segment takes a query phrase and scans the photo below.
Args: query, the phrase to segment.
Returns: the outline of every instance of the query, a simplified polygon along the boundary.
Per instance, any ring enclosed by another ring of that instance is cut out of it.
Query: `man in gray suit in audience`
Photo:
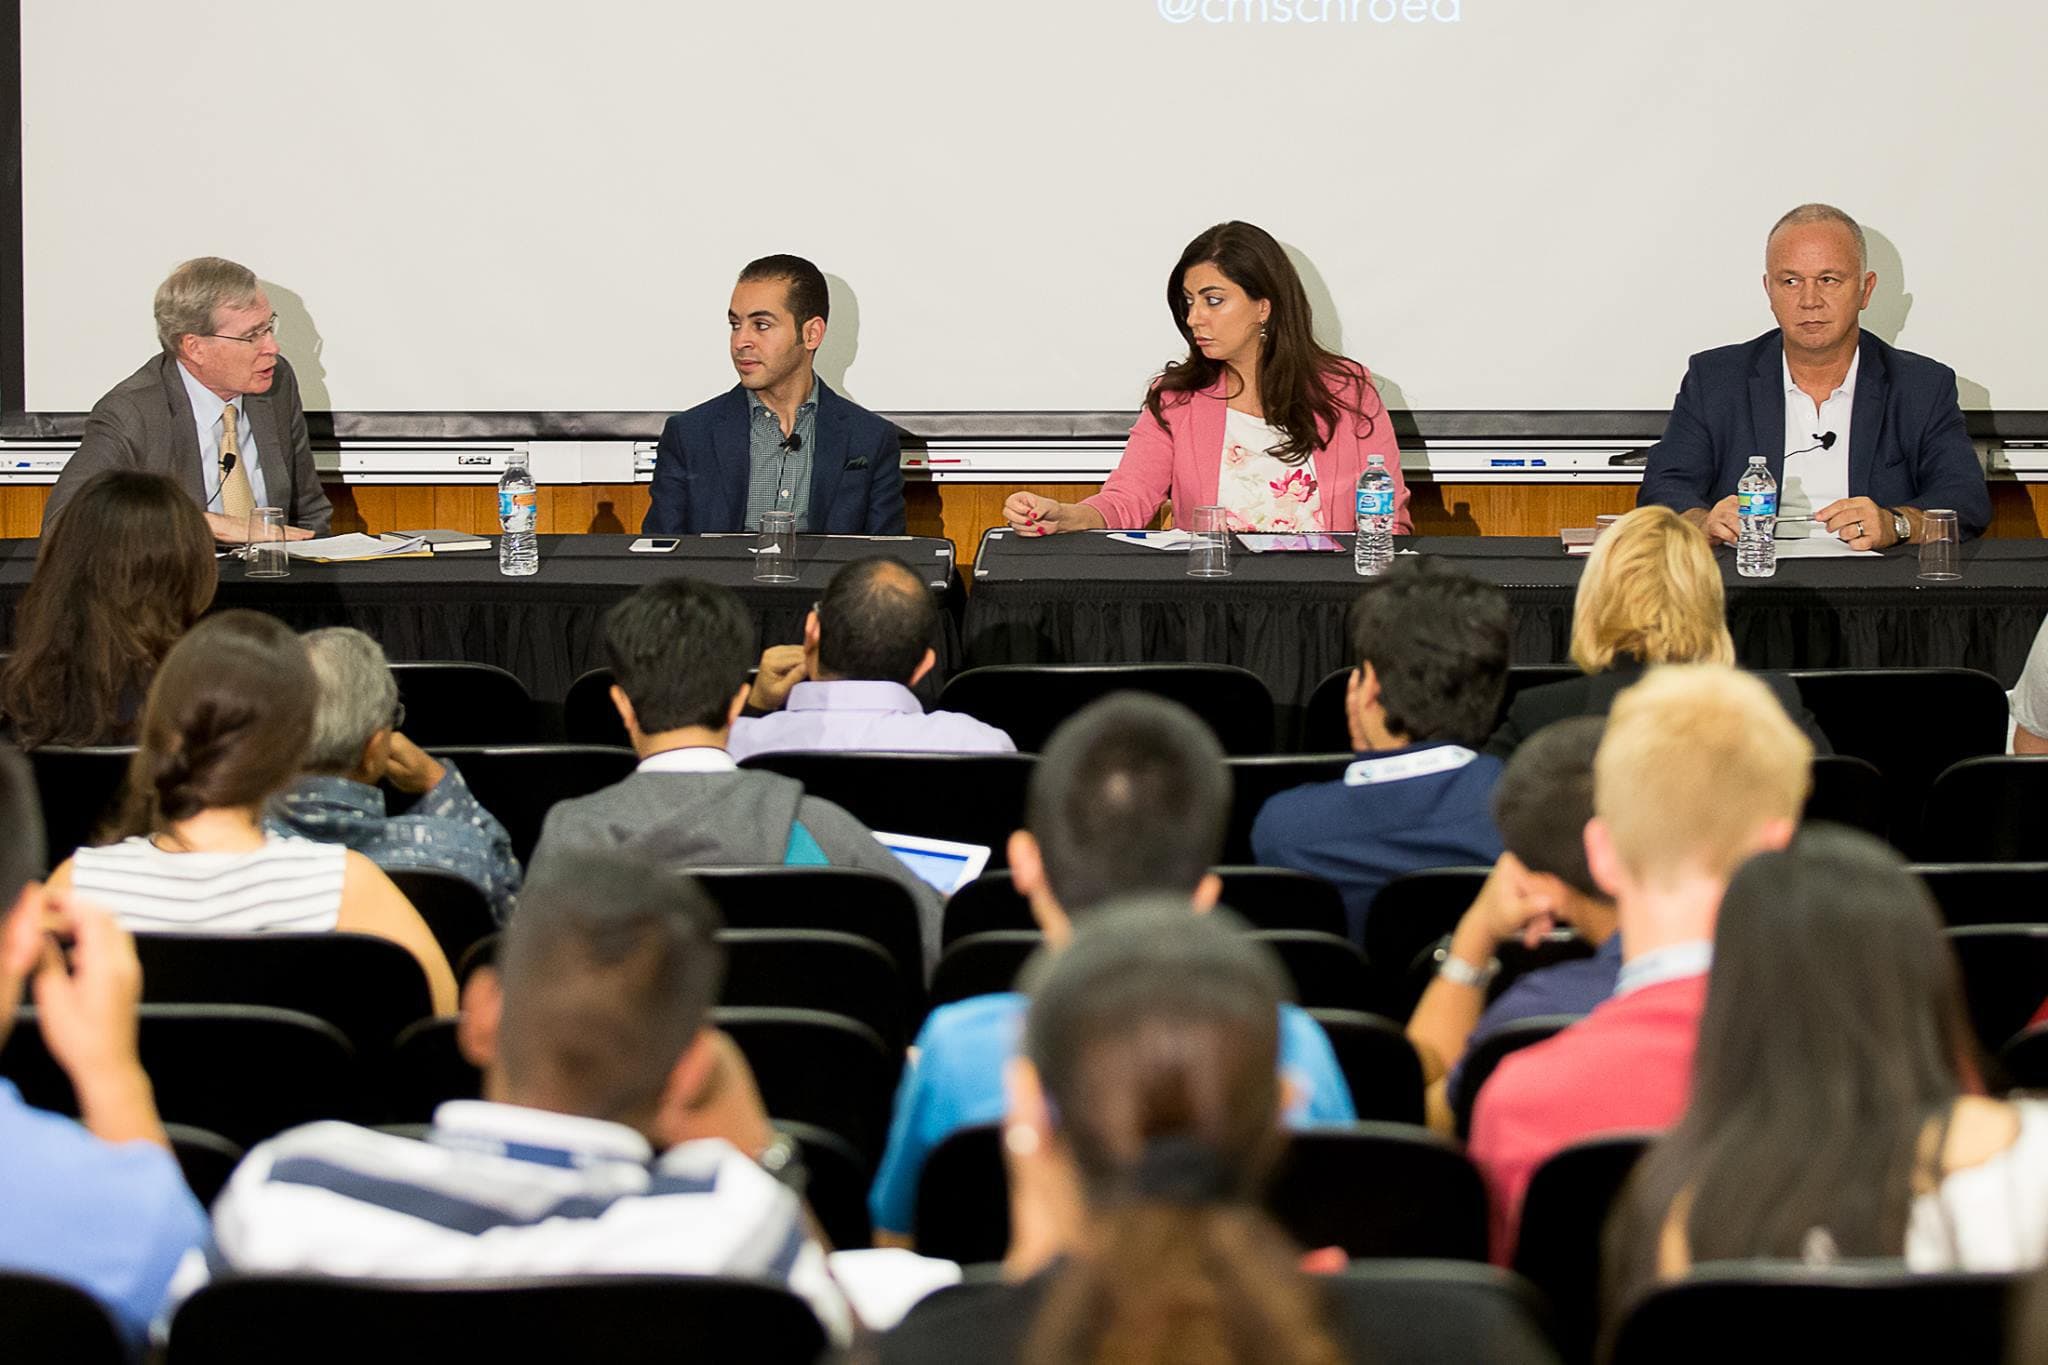
[[[179,265],[157,290],[153,308],[161,352],[100,399],[88,416],[80,448],[67,462],[45,506],[45,528],[86,480],[105,469],[139,469],[167,475],[180,483],[203,508],[217,542],[244,542],[251,507],[282,507],[292,539],[327,532],[332,511],[314,467],[297,381],[275,338],[276,318],[266,294],[250,269],[222,258],[201,257]]]

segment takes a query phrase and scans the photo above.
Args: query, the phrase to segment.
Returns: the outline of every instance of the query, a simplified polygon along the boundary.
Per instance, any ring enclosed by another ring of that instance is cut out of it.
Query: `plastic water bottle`
[[[1765,577],[1774,576],[1776,555],[1774,534],[1778,503],[1778,486],[1769,472],[1764,455],[1754,455],[1749,458],[1748,467],[1737,485],[1739,532],[1737,548],[1737,569],[1740,576]]]
[[[1358,575],[1375,576],[1385,573],[1392,565],[1394,556],[1393,535],[1396,507],[1395,483],[1381,454],[1369,454],[1367,468],[1359,477],[1356,487],[1356,534],[1354,538],[1354,569]]]
[[[537,492],[524,452],[516,451],[509,455],[506,469],[498,485],[500,527],[499,556],[501,574],[511,576],[534,575],[538,568],[537,531]]]

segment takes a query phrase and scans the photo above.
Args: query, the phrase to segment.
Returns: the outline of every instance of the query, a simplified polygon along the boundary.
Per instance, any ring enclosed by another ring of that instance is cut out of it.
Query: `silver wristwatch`
[[[1910,541],[1912,529],[1910,520],[1901,509],[1889,509],[1896,542],[1904,544]]]
[[[1501,964],[1497,957],[1490,959],[1484,967],[1475,967],[1452,954],[1447,948],[1439,950],[1440,960],[1436,975],[1457,985],[1485,989],[1499,971]]]
[[[801,1196],[805,1193],[808,1182],[808,1172],[799,1142],[788,1133],[776,1129],[775,1136],[755,1158],[756,1164],[782,1184]]]

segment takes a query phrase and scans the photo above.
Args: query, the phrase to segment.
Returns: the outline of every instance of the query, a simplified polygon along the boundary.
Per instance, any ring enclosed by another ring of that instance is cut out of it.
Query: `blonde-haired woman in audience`
[[[1735,648],[1727,625],[1722,574],[1706,534],[1666,507],[1646,505],[1622,517],[1596,541],[1577,587],[1570,646],[1570,659],[1586,676],[1524,689],[1513,696],[1506,717],[1488,745],[1488,752],[1505,759],[1528,736],[1552,722],[1576,716],[1606,714],[1616,695],[1654,665],[1673,663],[1735,663]],[[1764,674],[1762,678],[1821,754],[1833,752],[1789,678]]]
[[[1721,904],[1688,1110],[1675,1128],[1650,1149],[1623,1192],[1608,1232],[1608,1308],[1616,1320],[1646,1288],[1703,1262],[1758,1257],[1816,1262],[1885,1257],[1915,1270],[2021,1271],[2048,1260],[2048,1101],[2005,1102],[1982,1096],[1959,972],[1930,895],[1894,852],[1865,834],[1822,825],[1784,851],[1760,854],[1737,872]]]
[[[157,672],[143,709],[120,840],[106,847],[81,849],[51,875],[52,887],[74,886],[82,897],[109,909],[133,932],[350,931],[386,938],[409,950],[421,963],[436,1013],[453,1013],[457,994],[450,966],[425,922],[388,877],[366,858],[341,846],[265,834],[260,823],[264,803],[294,778],[310,737],[316,701],[315,682],[303,643],[280,620],[252,611],[229,611],[203,621],[172,649]]]

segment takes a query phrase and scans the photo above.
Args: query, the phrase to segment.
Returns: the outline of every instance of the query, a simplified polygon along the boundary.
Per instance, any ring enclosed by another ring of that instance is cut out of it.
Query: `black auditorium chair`
[[[135,749],[131,746],[98,746],[90,747],[47,747],[27,750],[44,824],[48,867],[55,868],[78,848],[92,844],[105,825],[116,816]]]
[[[2011,1040],[1999,1055],[1999,1063],[2005,1079],[2014,1089],[2035,1092],[2048,1091],[2048,1022],[2030,1025]]]
[[[1399,1025],[1381,1016],[1353,1010],[1313,1009],[1308,1012],[1324,1030],[1351,1093],[1356,1114],[1360,1120],[1421,1124],[1424,1120],[1423,1082],[1419,1056]]]
[[[1235,756],[1226,760],[1232,787],[1232,802],[1222,859],[1225,864],[1250,864],[1256,861],[1250,836],[1258,814],[1270,797],[1302,785],[1339,780],[1354,759],[1349,751],[1329,754]]]
[[[1252,935],[1275,953],[1292,980],[1295,1001],[1303,1007],[1354,1010],[1370,1010],[1374,993],[1364,954],[1347,938],[1319,932],[1291,930],[1255,930]]]
[[[870,1169],[879,1162],[901,1062],[900,1054],[890,1052],[873,1029],[844,1017],[811,1010],[757,1007],[722,1007],[714,1011],[713,1022],[733,1039],[749,1062],[769,1114],[773,1119],[813,1124],[842,1136],[860,1153]]]
[[[1007,1251],[1011,1228],[1010,1211],[1001,1145],[1001,1124],[988,1124],[961,1129],[944,1138],[927,1155],[920,1171],[914,1218],[914,1242],[920,1253],[969,1265],[1001,1261]]]
[[[2048,860],[2048,823],[2040,815],[2048,806],[2048,756],[2001,755],[1964,759],[1937,776],[1927,797],[1917,852],[1930,861],[1963,862],[2033,862]]]
[[[173,1320],[168,1365],[361,1365],[430,1365],[447,1360],[453,1342],[461,1359],[515,1361],[601,1361],[608,1365],[652,1365],[676,1361],[680,1342],[691,1359],[748,1362],[752,1365],[811,1365],[826,1349],[825,1331],[808,1303],[790,1292],[762,1281],[700,1276],[592,1275],[457,1282],[363,1280],[338,1276],[250,1276],[216,1279],[179,1307]]]
[[[575,744],[629,747],[629,736],[609,694],[615,678],[609,668],[599,668],[583,673],[572,682],[564,698],[563,711],[564,736],[568,742]]]
[[[405,712],[404,734],[421,747],[528,743],[537,738],[533,702],[525,686],[509,671],[491,664],[451,661],[393,662],[391,668]]]
[[[1223,883],[1220,902],[1235,912],[1256,930],[1302,930],[1342,936],[1347,932],[1342,897],[1334,885],[1320,877],[1293,869],[1227,865],[1213,869]]]
[[[1574,1023],[1581,1015],[1550,1015],[1519,1020],[1499,1027],[1469,1046],[1450,1096],[1458,1134],[1462,1139],[1469,1136],[1474,1108],[1480,1090],[1503,1060],[1514,1052],[1544,1041]]]
[[[1604,1235],[1608,1217],[1627,1180],[1655,1135],[1650,1133],[1608,1134],[1572,1143],[1543,1162],[1534,1173],[1523,1200],[1513,1266],[1542,1292],[1550,1304],[1557,1338],[1567,1361],[1591,1361],[1594,1355],[1600,1321]]]
[[[866,1202],[872,1172],[869,1162],[845,1137],[825,1127],[791,1120],[774,1119],[774,1126],[798,1141],[807,1175],[803,1197],[834,1250],[862,1249],[872,1244],[872,1230]]]
[[[1738,1359],[1748,1365],[1807,1365],[1819,1361],[1941,1361],[1945,1365],[2005,1365],[2008,1306],[2019,1276],[1918,1272],[1874,1266],[1807,1267],[1786,1262],[1721,1262],[1654,1289],[1635,1303],[1620,1325],[1609,1359],[1613,1365],[1722,1365]]]
[[[1949,929],[1945,932],[1960,968],[1968,1009],[1977,1038],[1987,1055],[1995,1056],[2028,1025],[2048,994],[2048,925],[1989,925]]]
[[[438,1104],[451,1100],[476,1099],[482,1096],[482,1074],[459,1050],[457,1017],[450,1016],[418,1020],[398,1036],[383,1074],[384,1119],[390,1123],[429,1123]]]
[[[814,867],[706,868],[695,872],[700,884],[717,904],[728,929],[821,929],[856,935],[879,945],[890,957],[906,984],[905,1009],[913,1026],[921,1015],[925,972],[924,937],[917,904],[905,887],[880,873],[851,868]]]
[[[135,936],[146,1003],[246,1004],[298,1011],[333,1024],[366,1060],[381,1058],[403,1027],[432,1013],[425,974],[409,951],[388,940],[364,934],[267,932],[239,934],[146,934]]]
[[[1018,976],[1029,959],[1042,945],[1042,935],[1034,929],[985,931],[969,934],[949,944],[942,953],[931,980],[929,996],[932,1009],[975,996],[1015,990]]]
[[[1850,755],[1816,755],[1812,767],[1813,786],[1802,814],[1802,822],[1826,821],[1851,827],[1883,839],[1888,834],[1889,811],[1883,774],[1871,762]]]
[[[1366,917],[1363,947],[1373,975],[1383,1013],[1403,1020],[1412,1012],[1435,969],[1432,953],[1438,942],[1450,934],[1475,899],[1491,870],[1485,867],[1449,867],[1418,870],[1396,876],[1384,884],[1371,903]]]
[[[909,1039],[905,1002],[905,978],[889,954],[868,938],[827,930],[728,929],[717,934],[727,956],[722,1005],[806,1009],[839,1015],[870,1027],[893,1053],[903,1050]]]
[[[1307,753],[1351,752],[1352,747],[1345,707],[1348,680],[1353,670],[1345,667],[1328,674],[1315,688],[1306,710],[1303,749]],[[1582,676],[1581,671],[1570,664],[1552,665],[1514,665],[1508,670],[1496,724],[1505,717],[1508,707],[1519,692],[1528,688]]]
[[[450,873],[427,870],[395,870],[387,874],[428,925],[451,966],[478,941],[498,931],[499,926],[487,896],[471,882]]]
[[[1274,702],[1264,682],[1247,670],[1231,665],[1204,663],[1113,664],[1028,664],[985,666],[966,670],[950,679],[941,692],[935,709],[963,712],[1008,732],[1020,752],[1037,753],[1064,720],[1097,699],[1115,692],[1136,691],[1165,697],[1187,707],[1209,725],[1227,754],[1270,753],[1274,743]]]
[[[355,1051],[337,1030],[319,1019],[290,1011],[257,1006],[145,1005],[140,1010],[138,1045],[141,1062],[152,1083],[159,1112],[166,1121],[203,1128],[245,1147],[293,1126],[325,1117],[356,1121],[367,1116]],[[14,1082],[28,1104],[62,1113],[77,1113],[77,1101],[69,1081],[43,1041],[35,1008],[27,1007],[0,1052],[0,1072]]]
[[[998,930],[1033,930],[1037,927],[1027,899],[1017,891],[1008,870],[988,871],[953,893],[946,904],[942,920],[941,941],[945,947],[968,935]]]
[[[436,746],[435,756],[456,760],[476,800],[505,826],[522,866],[530,860],[548,810],[558,801],[583,796],[617,783],[633,772],[639,760],[630,749],[585,745],[498,745],[472,747]]]
[[[4,1333],[6,1357],[10,1365],[128,1365],[133,1357],[121,1331],[106,1308],[85,1290],[66,1282],[18,1271],[0,1271],[0,1333]]]
[[[1868,760],[1884,774],[1892,840],[1901,845],[1910,842],[1918,829],[1924,799],[1937,776],[1962,758],[2003,753],[2008,712],[2003,686],[1990,674],[1959,668],[1799,670],[1788,674],[1835,752]]]
[[[186,1184],[203,1207],[210,1207],[245,1154],[244,1148],[213,1131],[185,1124],[165,1123],[165,1129]]]
[[[751,755],[740,766],[780,773],[800,781],[808,794],[836,803],[873,831],[952,840],[990,847],[990,867],[1006,866],[1008,836],[1022,824],[1026,789],[1036,759],[1020,754],[863,753],[791,751]]]
[[[2048,862],[2026,863],[1920,863],[1911,869],[1924,882],[1948,926],[2048,923]]]
[[[1269,1203],[1296,1243],[1307,1248],[1340,1246],[1352,1257],[1432,1257],[1484,1261],[1487,1254],[1487,1204],[1480,1173],[1456,1145],[1429,1130],[1408,1124],[1367,1122],[1349,1126],[1318,1126],[1293,1133],[1274,1182]]]

